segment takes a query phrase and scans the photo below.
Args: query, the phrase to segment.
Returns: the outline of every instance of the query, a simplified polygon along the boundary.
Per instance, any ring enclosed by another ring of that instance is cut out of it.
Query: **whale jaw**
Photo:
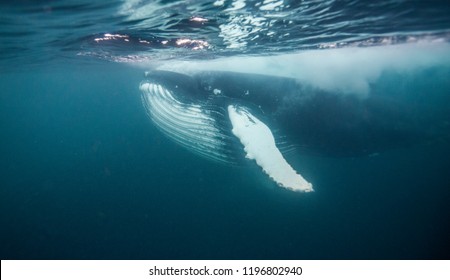
[[[143,82],[140,86],[142,93],[142,102],[150,118],[162,132],[177,143],[202,156],[219,162],[228,163],[233,163],[235,157],[232,153],[230,147],[231,143],[230,136],[225,133],[224,129],[219,123],[218,112],[211,109],[207,109],[198,104],[193,104],[183,103],[178,100],[173,93],[162,85],[151,82]]]

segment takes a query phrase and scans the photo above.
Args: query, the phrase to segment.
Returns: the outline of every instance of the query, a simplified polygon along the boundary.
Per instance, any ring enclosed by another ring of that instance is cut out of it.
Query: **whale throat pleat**
[[[230,105],[228,108],[229,117],[233,127],[232,132],[241,142],[244,147],[247,158],[255,160],[258,165],[280,186],[295,191],[299,191],[308,192],[313,191],[312,184],[308,182],[289,165],[275,144],[274,136],[268,126],[252,115],[249,111],[242,107]]]
[[[228,147],[229,136],[225,134],[213,116],[213,111],[202,108],[199,104],[190,104],[181,102],[175,98],[172,92],[159,84],[150,82],[143,82],[140,86],[142,93],[142,102],[149,116],[159,129],[169,137],[183,146],[205,157],[222,162],[228,163],[233,162],[231,154]]]

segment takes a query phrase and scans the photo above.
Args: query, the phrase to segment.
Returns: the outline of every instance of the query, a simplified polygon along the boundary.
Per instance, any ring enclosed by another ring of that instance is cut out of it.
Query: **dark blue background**
[[[138,86],[144,71],[107,63],[97,66],[69,66],[0,74],[1,93],[0,98],[0,259],[361,259],[424,259],[449,258],[450,174],[450,148],[447,141],[389,152],[374,157],[351,159],[340,159],[291,155],[289,159],[314,184],[316,192],[307,194],[293,193],[277,187],[255,166],[246,168],[228,167],[199,158],[165,138],[149,121],[141,104]]]

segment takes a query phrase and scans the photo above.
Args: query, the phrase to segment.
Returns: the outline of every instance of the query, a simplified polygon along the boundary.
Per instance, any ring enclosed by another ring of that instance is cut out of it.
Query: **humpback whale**
[[[418,139],[420,135],[414,128],[414,124],[406,116],[407,108],[403,108],[401,103],[388,96],[373,96],[363,99],[353,95],[339,95],[303,85],[294,79],[256,74],[246,74],[234,72],[208,71],[188,75],[169,71],[154,70],[146,73],[146,79],[140,83],[140,87],[143,105],[154,124],[171,139],[192,151],[204,157],[228,164],[240,164],[247,160],[253,161],[275,182],[280,186],[294,191],[307,192],[313,191],[313,186],[296,170],[286,161],[284,148],[293,146],[306,153],[330,156],[356,156],[376,154],[384,150],[404,146]]]

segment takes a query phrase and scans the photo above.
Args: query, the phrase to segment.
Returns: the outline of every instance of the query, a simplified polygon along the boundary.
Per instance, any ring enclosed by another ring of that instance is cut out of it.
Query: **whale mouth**
[[[140,84],[140,89],[142,93],[142,101],[147,113],[151,119],[162,132],[177,143],[198,154],[209,159],[228,164],[237,164],[239,155],[231,148],[236,145],[236,140],[231,137],[226,126],[225,121],[227,117],[222,111],[220,107],[199,103],[193,104],[180,101],[173,92],[163,85],[159,83],[151,81],[145,81]]]

